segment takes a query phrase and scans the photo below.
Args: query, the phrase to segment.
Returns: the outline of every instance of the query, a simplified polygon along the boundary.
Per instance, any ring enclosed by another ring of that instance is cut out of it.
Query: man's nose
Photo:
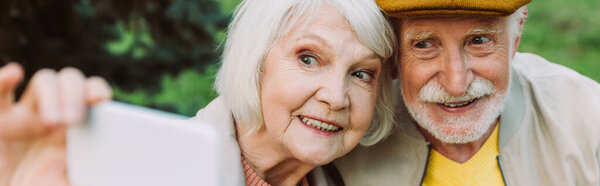
[[[450,94],[454,96],[460,96],[466,93],[473,79],[473,74],[471,64],[466,54],[462,50],[457,47],[453,48],[455,49],[446,50],[444,54],[443,62],[442,71],[440,75],[440,83],[446,90]]]
[[[317,100],[326,104],[327,104],[330,110],[343,110],[349,106],[349,102],[347,82],[347,77],[342,73],[331,73],[327,76],[321,81],[321,85],[315,96]]]

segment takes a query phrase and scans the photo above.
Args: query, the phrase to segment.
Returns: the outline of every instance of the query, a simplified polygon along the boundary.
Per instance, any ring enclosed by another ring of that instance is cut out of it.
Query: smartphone
[[[186,117],[141,107],[113,101],[107,101],[92,107],[84,124],[69,128],[67,132],[67,177],[73,186],[177,186],[220,185],[219,164],[220,141],[221,137],[216,128],[208,124],[191,123]]]

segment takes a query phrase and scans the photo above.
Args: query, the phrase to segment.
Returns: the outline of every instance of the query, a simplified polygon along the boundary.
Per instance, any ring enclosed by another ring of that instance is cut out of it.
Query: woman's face
[[[381,58],[361,43],[346,20],[331,5],[324,5],[307,26],[294,27],[289,33],[274,43],[266,58],[262,74],[260,96],[266,131],[269,136],[285,150],[289,152],[293,157],[303,162],[318,165],[325,164],[347,153],[356,146],[365,133],[370,123],[374,110],[378,88],[378,78],[381,71],[382,63]]]

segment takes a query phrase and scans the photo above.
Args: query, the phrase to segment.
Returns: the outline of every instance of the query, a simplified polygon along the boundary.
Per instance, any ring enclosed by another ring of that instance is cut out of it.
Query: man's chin
[[[424,105],[415,105],[411,108],[408,109],[411,115],[418,125],[440,141],[444,143],[455,144],[463,144],[475,141],[479,139],[489,130],[491,126],[495,124],[503,108],[502,96],[493,99],[484,101],[487,103],[480,103],[482,107],[472,109],[482,109],[475,112],[466,113],[462,116],[442,115],[441,117],[439,112]],[[434,114],[438,115],[435,119],[431,119]]]
[[[464,126],[460,127],[454,127],[446,125],[442,127],[433,126],[429,126],[418,124],[423,128],[441,142],[451,144],[464,144],[476,141],[482,137],[494,123],[492,121],[486,124],[480,126],[479,123],[473,123],[468,127]]]

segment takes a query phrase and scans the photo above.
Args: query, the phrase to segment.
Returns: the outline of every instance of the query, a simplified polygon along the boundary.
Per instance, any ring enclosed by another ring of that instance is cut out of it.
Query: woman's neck
[[[250,132],[250,128],[246,125],[237,124],[236,127],[237,139],[243,156],[250,166],[259,177],[272,185],[295,185],[299,183],[306,174],[317,165],[308,165],[294,158],[288,150],[283,147],[281,143],[273,138],[266,130],[264,127],[259,130],[254,132]]]

